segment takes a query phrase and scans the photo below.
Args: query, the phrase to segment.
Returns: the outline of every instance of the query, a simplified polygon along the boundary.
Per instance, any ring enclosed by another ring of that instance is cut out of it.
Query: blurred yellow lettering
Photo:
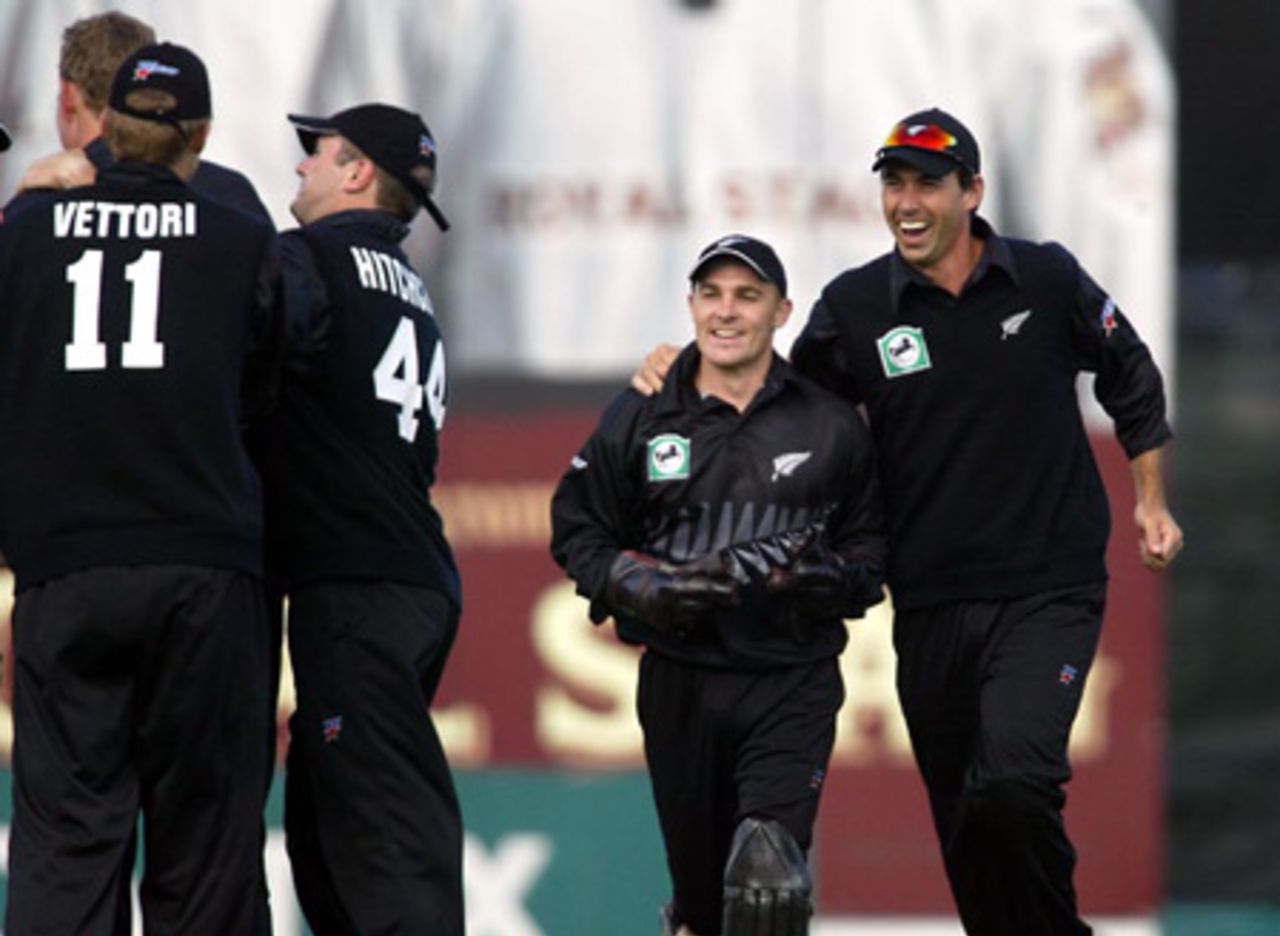
[[[590,624],[586,602],[575,594],[571,582],[554,585],[543,592],[533,606],[531,618],[533,644],[540,659],[558,681],[542,683],[536,694],[536,729],[538,741],[551,757],[582,766],[632,766],[642,762],[642,734],[634,709],[638,671],[638,651],[621,643],[608,631]]]

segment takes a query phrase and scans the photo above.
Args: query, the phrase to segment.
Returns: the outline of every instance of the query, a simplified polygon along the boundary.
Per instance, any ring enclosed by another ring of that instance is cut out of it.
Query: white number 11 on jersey
[[[67,267],[66,280],[74,286],[72,340],[65,347],[65,369],[69,371],[104,370],[107,365],[106,345],[100,340],[100,311],[103,251],[90,248],[73,264]],[[132,284],[129,337],[121,348],[121,366],[128,369],[158,369],[164,367],[164,346],[157,339],[159,292],[162,254],[157,250],[144,250],[139,258],[124,268],[125,279]]]
[[[373,372],[374,388],[377,399],[399,405],[398,423],[399,435],[411,443],[416,439],[419,423],[418,413],[425,400],[429,414],[437,432],[442,428],[445,416],[445,362],[442,342],[436,341],[425,384],[419,384],[419,360],[415,325],[411,318],[403,316]]]

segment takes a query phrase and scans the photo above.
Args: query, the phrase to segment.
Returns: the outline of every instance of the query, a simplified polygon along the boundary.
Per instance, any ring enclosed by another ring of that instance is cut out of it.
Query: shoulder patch
[[[1106,299],[1099,316],[1099,324],[1108,339],[1116,328],[1117,324],[1116,316],[1117,308],[1116,303],[1109,295]]]

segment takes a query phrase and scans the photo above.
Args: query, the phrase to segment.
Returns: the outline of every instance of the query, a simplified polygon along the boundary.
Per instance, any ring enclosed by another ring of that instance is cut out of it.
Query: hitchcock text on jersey
[[[365,247],[351,245],[350,250],[362,288],[386,292],[429,314],[434,314],[425,285],[417,273],[396,258],[386,253]]]
[[[132,238],[143,239],[193,237],[197,231],[197,206],[194,202],[122,203],[84,200],[57,203],[53,205],[54,236],[60,238]]]

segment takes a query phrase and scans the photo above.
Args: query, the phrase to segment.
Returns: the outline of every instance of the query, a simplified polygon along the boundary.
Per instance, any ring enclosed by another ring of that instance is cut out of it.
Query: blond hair
[[[76,85],[81,91],[86,105],[95,113],[99,113],[106,107],[114,75],[127,57],[138,49],[156,42],[155,30],[143,22],[125,14],[113,11],[77,20],[64,30],[59,60],[59,74],[62,79]]]
[[[202,131],[209,123],[208,119],[198,119],[169,122],[140,118],[109,109],[105,132],[106,143],[117,160],[132,159],[152,164],[172,167],[188,154],[199,154],[204,142]],[[139,89],[128,93],[124,103],[130,108],[146,111],[160,111],[173,110],[178,102],[171,94],[155,89]]]

